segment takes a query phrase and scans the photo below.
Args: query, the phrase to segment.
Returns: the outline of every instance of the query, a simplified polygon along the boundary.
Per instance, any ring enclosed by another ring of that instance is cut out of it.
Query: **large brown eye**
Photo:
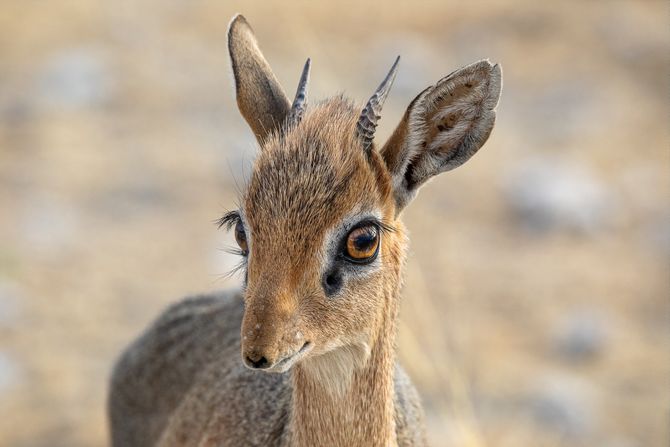
[[[246,255],[248,252],[248,245],[245,231],[243,226],[241,220],[238,220],[235,226],[235,238],[237,243],[242,251]]]
[[[359,227],[349,233],[346,243],[346,256],[351,260],[355,262],[368,262],[374,259],[377,253],[379,245],[379,231],[377,227],[373,225],[369,225],[365,226]]]

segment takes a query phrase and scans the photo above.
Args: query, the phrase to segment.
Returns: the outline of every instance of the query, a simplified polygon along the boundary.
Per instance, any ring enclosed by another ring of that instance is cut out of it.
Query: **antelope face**
[[[387,267],[399,264],[401,229],[395,227],[395,206],[391,189],[391,179],[378,153],[369,159],[355,133],[359,112],[344,99],[337,98],[317,106],[282,136],[267,139],[255,164],[241,210],[231,217],[246,266],[246,308],[242,331],[243,358],[248,366],[284,372],[296,361],[308,355],[318,355],[346,346],[354,345],[365,350],[374,335],[371,331],[383,310],[384,295],[379,293],[398,273]]]
[[[434,175],[453,168],[468,160],[483,144],[492,130],[500,88],[500,68],[485,61],[463,68],[424,90],[413,100],[389,141],[378,150],[373,143],[374,131],[385,98],[395,77],[397,62],[362,111],[339,96],[307,108],[307,85],[310,63],[306,63],[293,104],[289,102],[258,47],[252,30],[242,16],[236,16],[229,27],[229,44],[239,109],[255,134],[261,147],[239,210],[229,213],[221,221],[235,231],[245,272],[245,310],[241,333],[242,357],[247,367],[282,373],[301,360],[341,351],[353,353],[354,364],[365,360],[375,342],[380,322],[395,298],[404,257],[405,237],[398,215],[423,184]]]

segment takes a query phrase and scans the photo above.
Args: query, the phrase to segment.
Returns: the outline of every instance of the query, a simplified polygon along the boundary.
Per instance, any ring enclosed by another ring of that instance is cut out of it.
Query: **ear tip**
[[[496,63],[491,67],[490,71],[491,77],[496,80],[497,84],[502,82],[502,68],[500,64]]]
[[[469,66],[473,68],[473,70],[485,70],[492,71],[496,70],[496,67],[500,67],[498,63],[492,63],[490,59],[486,58],[478,61]],[[467,65],[466,68],[468,67]]]
[[[502,68],[500,64],[498,63],[496,63],[491,67],[491,71],[494,76],[501,78],[502,76]]]
[[[232,35],[242,28],[246,28],[251,31],[251,27],[246,19],[241,13],[236,13],[232,18],[229,23],[228,28],[228,34],[229,40]]]
[[[502,66],[498,63],[492,63],[488,58],[478,61],[471,65],[474,71],[478,71],[480,70],[486,72],[486,76],[490,79],[489,89],[491,101],[489,105],[490,109],[494,109],[498,103],[502,88]]]
[[[236,24],[239,23],[248,23],[245,17],[241,13],[238,13],[234,14],[229,24],[229,28]]]

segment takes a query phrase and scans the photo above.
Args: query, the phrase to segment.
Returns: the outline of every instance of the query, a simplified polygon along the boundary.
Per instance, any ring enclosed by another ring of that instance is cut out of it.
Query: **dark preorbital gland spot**
[[[465,87],[470,88],[472,87],[472,84],[471,83],[467,83],[466,82]]]
[[[325,291],[328,296],[334,295],[339,292],[343,285],[343,278],[341,273],[336,269],[334,269],[326,274],[323,280],[323,286]]]
[[[444,126],[444,125],[440,124],[437,126],[439,131],[444,131],[448,129]]]

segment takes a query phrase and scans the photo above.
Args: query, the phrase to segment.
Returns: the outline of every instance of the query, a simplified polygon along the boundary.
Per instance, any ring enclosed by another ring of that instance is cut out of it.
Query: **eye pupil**
[[[355,239],[354,243],[357,249],[363,251],[370,247],[372,245],[373,245],[376,239],[375,235],[369,234],[363,234]]]
[[[362,236],[357,238],[354,241],[354,247],[355,247],[357,251],[362,252],[368,251],[374,244],[375,240],[374,238],[367,236]]]

